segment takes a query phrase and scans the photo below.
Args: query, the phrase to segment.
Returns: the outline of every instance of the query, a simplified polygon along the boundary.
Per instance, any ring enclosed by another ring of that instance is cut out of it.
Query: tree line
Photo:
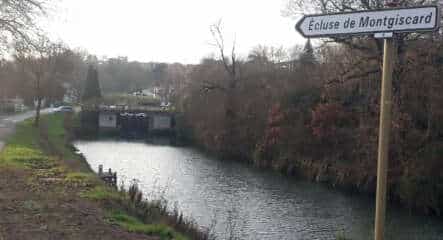
[[[63,42],[50,40],[44,30],[39,25],[39,20],[51,14],[50,9],[55,6],[55,1],[45,0],[9,0],[0,2],[0,47],[0,101],[10,98],[21,97],[28,106],[35,107],[37,112],[36,125],[38,125],[40,109],[50,104],[63,102],[68,97],[70,101],[79,101],[85,86],[88,66],[93,66],[98,72],[101,87],[104,94],[115,93],[129,93],[147,88],[158,86],[161,81],[163,88],[169,89],[176,75],[180,75],[184,68],[182,64],[145,63],[129,61],[127,57],[107,58],[98,58],[81,49],[72,49]],[[172,91],[165,91],[163,96],[166,100]]]
[[[308,39],[305,47],[287,61],[276,58],[276,52],[266,48],[255,48],[247,58],[239,58],[234,47],[227,49],[220,22],[210,28],[219,54],[215,58],[202,60],[200,64],[193,66],[186,78],[186,84],[177,90],[175,103],[182,115],[183,135],[187,136],[198,145],[225,158],[248,161],[258,166],[270,168],[357,191],[374,193],[376,184],[377,149],[383,41],[372,37],[335,38],[319,41],[313,46]],[[397,56],[393,84],[393,112],[389,175],[389,198],[410,208],[431,214],[441,215],[443,208],[443,128],[443,83],[441,79],[443,68],[443,39],[441,33],[401,34],[396,35]],[[324,13],[384,8],[384,1],[307,0],[303,1],[289,1],[284,13],[289,15],[298,14],[308,8]],[[422,5],[428,2],[402,1],[400,6]],[[291,55],[287,52],[279,56]]]

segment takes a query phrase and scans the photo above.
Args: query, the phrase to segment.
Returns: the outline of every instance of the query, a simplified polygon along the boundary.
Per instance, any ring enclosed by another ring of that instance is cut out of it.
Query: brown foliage
[[[369,54],[346,44],[342,45],[324,45],[316,50],[317,64],[307,66],[295,60],[283,63],[269,60],[263,48],[254,49],[247,61],[236,62],[241,72],[235,89],[228,89],[229,77],[222,62],[215,60],[207,60],[194,67],[189,79],[183,111],[197,143],[214,152],[233,157],[245,158],[260,166],[271,167],[291,172],[298,166],[305,170],[312,166],[324,166],[317,169],[334,169],[331,184],[345,183],[366,191],[373,191],[375,177],[378,128],[380,87],[380,58],[378,54]],[[438,37],[409,41],[407,37],[400,40],[402,51],[398,59],[394,79],[394,99],[390,161],[390,180],[392,197],[403,202],[412,201],[411,207],[431,208],[434,213],[439,211],[443,200],[431,192],[443,181],[441,159],[443,153],[439,148],[443,143],[443,101],[442,96],[443,84],[440,78],[443,68],[443,41]],[[366,39],[355,39],[362,45]],[[226,114],[228,109],[235,111],[232,115]],[[316,163],[312,165],[305,159],[312,159]],[[417,189],[415,193],[406,193],[411,189]],[[346,181],[337,176],[345,176]]]

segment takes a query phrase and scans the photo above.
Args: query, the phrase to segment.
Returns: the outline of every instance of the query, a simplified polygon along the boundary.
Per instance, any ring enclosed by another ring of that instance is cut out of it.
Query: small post
[[[117,187],[117,172],[114,172],[113,175],[113,186]]]
[[[100,176],[103,175],[103,165],[100,164],[99,167],[98,175]]]
[[[389,146],[391,122],[392,110],[392,76],[394,65],[395,45],[394,38],[384,38],[384,45],[383,70],[382,82],[381,97],[380,105],[381,109],[380,116],[378,152],[377,182],[376,199],[375,228],[375,240],[384,240],[384,230],[386,210],[386,201],[387,183]]]

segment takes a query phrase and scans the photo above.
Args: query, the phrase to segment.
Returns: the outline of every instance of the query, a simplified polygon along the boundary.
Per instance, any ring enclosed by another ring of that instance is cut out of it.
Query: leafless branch
[[[231,52],[230,63],[225,53],[225,42],[222,30],[222,21],[220,20],[215,23],[216,24],[211,25],[210,30],[214,40],[214,46],[216,46],[219,52],[222,63],[224,67],[230,78],[229,87],[233,89],[236,87],[238,78],[237,74],[238,62],[236,54],[236,38],[233,42]]]

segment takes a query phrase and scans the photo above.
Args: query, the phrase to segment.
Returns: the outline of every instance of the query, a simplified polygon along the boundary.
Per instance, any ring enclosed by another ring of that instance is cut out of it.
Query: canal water
[[[256,169],[250,166],[233,161],[222,161],[208,156],[191,148],[152,145],[140,142],[131,142],[105,140],[92,142],[80,141],[74,145],[82,152],[93,169],[97,169],[99,164],[103,164],[105,169],[110,168],[118,172],[119,178],[127,183],[136,178],[144,194],[151,198],[165,197],[172,206],[176,204],[185,216],[192,217],[200,226],[213,228],[219,239],[225,239],[234,234],[237,239],[258,240],[324,240],[335,239],[337,234],[344,233],[346,237],[356,240],[373,239],[374,200],[368,197],[351,195],[328,188],[322,185],[298,180],[269,171]],[[443,221],[432,217],[414,216],[405,211],[388,205],[388,214],[386,239],[399,240],[432,240],[443,239]]]

